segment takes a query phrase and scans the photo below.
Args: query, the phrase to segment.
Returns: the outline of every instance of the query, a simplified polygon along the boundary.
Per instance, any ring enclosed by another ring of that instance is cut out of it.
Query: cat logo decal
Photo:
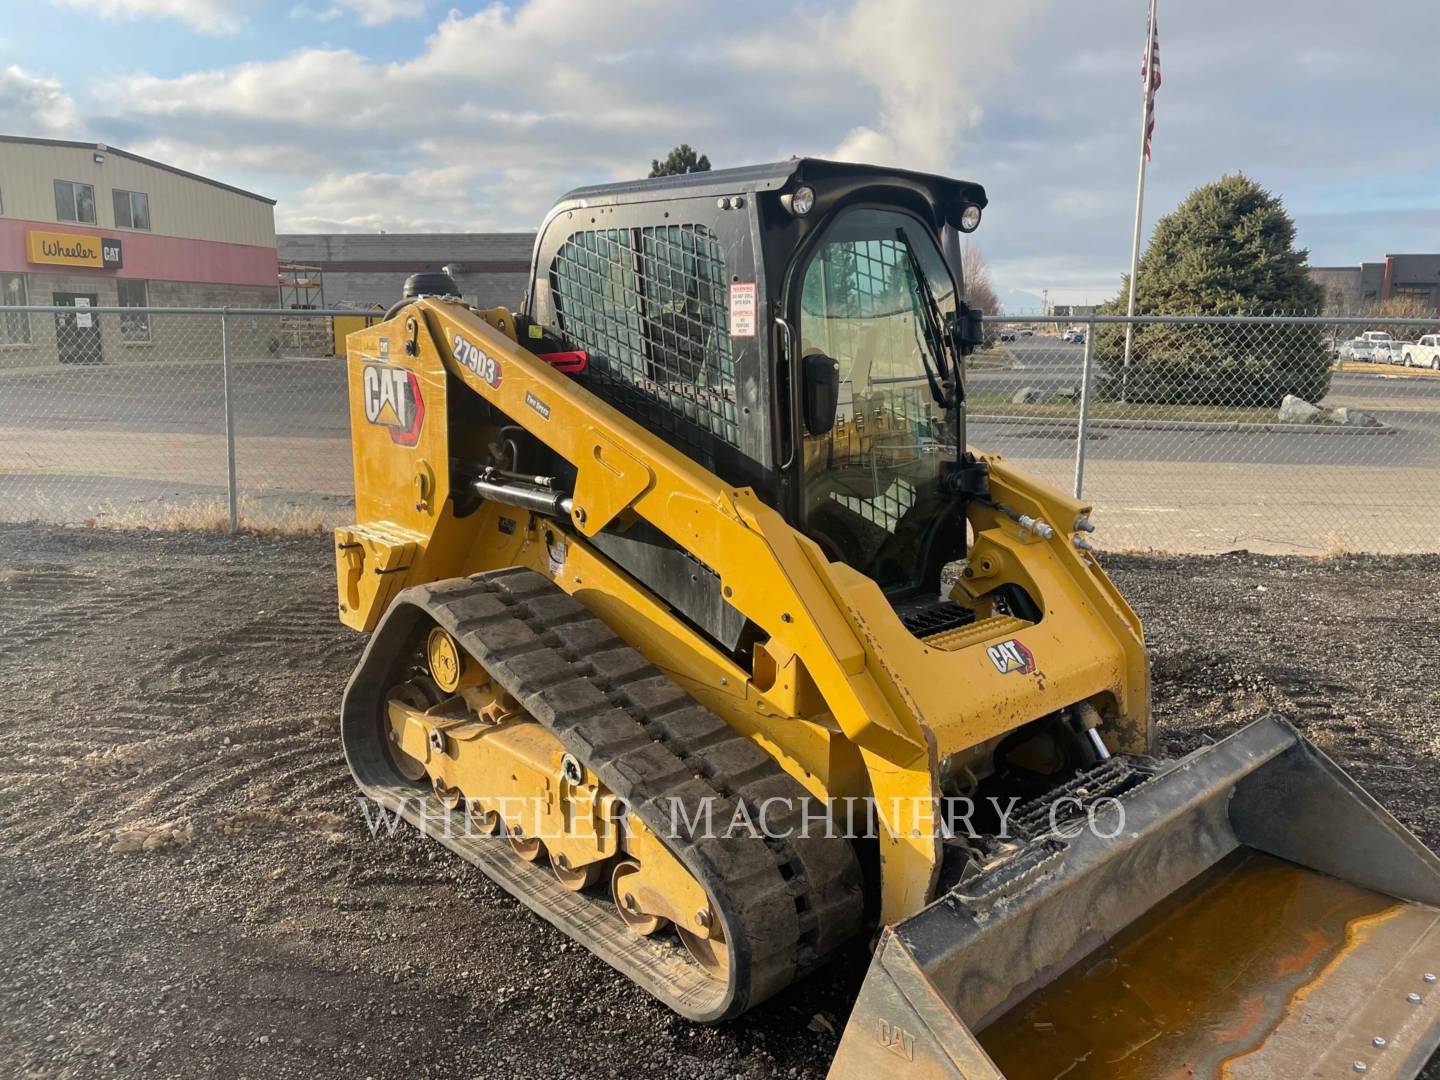
[[[1002,674],[1015,672],[1024,675],[1036,673],[1037,667],[1034,655],[1025,645],[1014,638],[986,648],[987,654],[998,671]]]

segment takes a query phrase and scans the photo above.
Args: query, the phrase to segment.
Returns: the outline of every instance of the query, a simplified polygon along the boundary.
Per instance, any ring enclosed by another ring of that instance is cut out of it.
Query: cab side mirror
[[[982,344],[984,337],[983,312],[962,302],[958,315],[954,313],[947,313],[948,330],[961,355],[966,356],[971,354]]]
[[[828,433],[834,425],[838,404],[840,378],[838,361],[821,353],[812,353],[803,357],[801,377],[802,389],[802,417],[806,432],[813,436],[820,436]]]

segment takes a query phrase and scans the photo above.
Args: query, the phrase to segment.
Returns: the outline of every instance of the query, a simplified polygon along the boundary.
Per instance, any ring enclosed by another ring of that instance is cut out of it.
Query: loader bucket
[[[1270,717],[1133,785],[1083,828],[1071,826],[1028,841],[1019,856],[956,886],[916,915],[885,930],[829,1073],[831,1078],[940,1077],[979,1080],[1218,1078],[1288,1080],[1315,1077],[1414,1078],[1440,1041],[1440,861],[1343,772],[1285,722]]]

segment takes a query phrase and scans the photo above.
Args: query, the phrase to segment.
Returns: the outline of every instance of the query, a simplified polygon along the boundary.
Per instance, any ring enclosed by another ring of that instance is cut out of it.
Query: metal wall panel
[[[112,192],[115,188],[147,193],[149,199],[152,234],[270,247],[275,245],[274,206],[264,200],[134,160],[112,150],[101,152],[90,146],[76,147],[0,141],[0,192],[4,216],[40,222],[57,221],[53,184],[57,178],[91,184],[95,189],[96,227],[121,236],[147,232],[115,226]],[[104,163],[95,162],[96,153],[103,153]]]

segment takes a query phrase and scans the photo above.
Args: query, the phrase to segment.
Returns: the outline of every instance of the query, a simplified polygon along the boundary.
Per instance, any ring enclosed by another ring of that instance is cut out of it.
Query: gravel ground
[[[704,1029],[675,1018],[440,848],[405,831],[373,841],[362,824],[337,744],[339,695],[362,641],[335,621],[329,542],[0,526],[0,685],[9,704],[0,722],[0,827],[0,1059],[9,1075],[39,1078],[119,1075],[300,1077],[822,1076],[867,962],[863,947],[739,1021]],[[1324,562],[1241,554],[1190,558],[1109,557],[1106,564],[1146,621],[1155,656],[1155,702],[1167,751],[1186,751],[1271,711],[1291,719],[1432,846],[1440,845],[1440,811],[1433,794],[1440,771],[1440,597],[1431,558],[1353,558]]]

